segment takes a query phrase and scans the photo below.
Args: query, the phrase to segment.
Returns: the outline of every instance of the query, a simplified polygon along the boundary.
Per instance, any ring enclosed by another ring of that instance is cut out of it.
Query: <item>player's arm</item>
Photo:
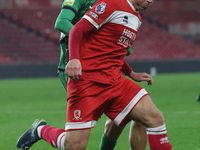
[[[79,55],[80,50],[79,50],[81,42],[82,39],[84,34],[88,34],[88,33],[93,31],[97,29],[85,19],[83,17],[71,30],[69,36],[69,61],[67,65],[66,64],[65,72],[71,79],[76,81],[77,80],[79,79],[78,75],[82,75],[82,71],[81,64],[79,58],[80,60],[80,53]]]
[[[62,7],[61,11],[56,20],[55,25],[55,29],[63,33],[68,36],[70,31],[74,25],[71,23],[72,19],[76,16],[76,14],[79,10],[83,4],[80,4],[84,2],[80,0],[79,0],[80,1],[76,1],[72,4],[67,4],[67,1],[64,1]]]
[[[71,29],[72,29],[73,25],[71,22],[72,19],[74,18],[75,14],[74,12],[68,9],[62,9],[56,21],[55,25],[55,29],[63,33],[68,36]]]
[[[148,74],[144,72],[142,73],[137,73],[133,72],[132,68],[128,65],[128,64],[124,59],[124,64],[121,71],[126,75],[133,80],[137,82],[146,81],[147,81],[148,85],[152,85],[153,81],[152,77]]]

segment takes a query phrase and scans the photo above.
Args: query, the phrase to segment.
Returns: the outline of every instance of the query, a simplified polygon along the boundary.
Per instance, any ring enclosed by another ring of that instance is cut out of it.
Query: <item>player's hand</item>
[[[152,85],[153,83],[153,81],[152,76],[151,76],[148,74],[144,72],[145,73],[136,73],[132,71],[128,76],[132,79],[137,82],[146,81],[147,81],[148,86],[149,85]]]
[[[66,75],[70,76],[68,77],[75,81],[77,81],[79,79],[79,75],[82,75],[82,69],[81,65],[80,60],[76,59],[73,59],[69,61],[66,66],[65,71]]]

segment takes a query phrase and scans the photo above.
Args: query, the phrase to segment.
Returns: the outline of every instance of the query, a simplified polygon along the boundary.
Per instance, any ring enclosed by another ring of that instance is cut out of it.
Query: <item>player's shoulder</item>
[[[127,4],[127,0],[98,0],[97,2],[98,6],[97,4],[98,7],[102,6],[107,8],[109,10],[119,10],[124,8],[124,6],[125,8]]]
[[[98,10],[102,12],[102,11],[106,10],[106,12],[110,11],[114,11],[114,10],[118,9],[118,4],[119,6],[118,1],[120,0],[97,0],[97,1],[94,6],[96,11],[98,11]]]
[[[115,5],[118,5],[118,1],[120,0],[100,0],[101,2],[107,4],[105,5],[109,5],[114,8],[115,8]],[[122,0],[122,1],[123,1],[124,0]]]

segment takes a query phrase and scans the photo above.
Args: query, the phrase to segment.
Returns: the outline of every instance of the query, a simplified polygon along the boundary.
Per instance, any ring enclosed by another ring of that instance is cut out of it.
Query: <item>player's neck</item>
[[[128,1],[131,6],[132,4],[132,8],[133,6],[134,11],[138,12],[139,10],[137,8],[137,4],[136,6],[135,0],[126,0]]]

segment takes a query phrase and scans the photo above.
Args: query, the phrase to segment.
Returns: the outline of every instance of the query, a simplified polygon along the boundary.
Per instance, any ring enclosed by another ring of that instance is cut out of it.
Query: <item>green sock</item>
[[[100,149],[101,150],[113,150],[117,142],[118,141],[112,141],[114,140],[108,139],[105,135],[104,133],[101,138]]]

